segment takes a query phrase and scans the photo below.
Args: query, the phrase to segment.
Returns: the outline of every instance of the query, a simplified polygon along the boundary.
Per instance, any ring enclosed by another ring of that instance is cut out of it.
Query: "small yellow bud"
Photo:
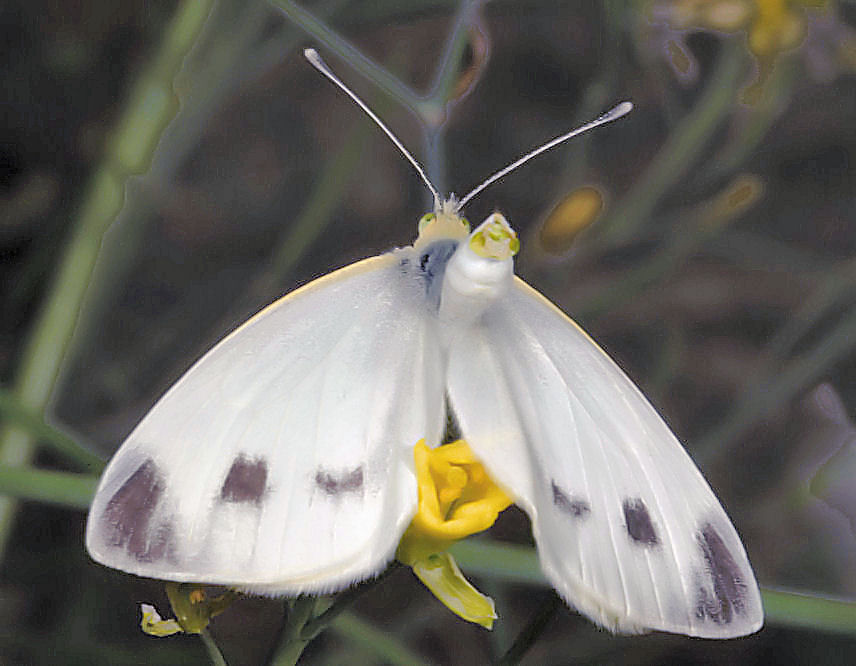
[[[548,215],[540,231],[540,242],[543,249],[547,252],[553,254],[561,254],[569,250],[578,234],[583,230],[593,224],[600,214],[604,205],[604,199],[600,191],[593,187],[581,187],[564,197],[552,210]]]

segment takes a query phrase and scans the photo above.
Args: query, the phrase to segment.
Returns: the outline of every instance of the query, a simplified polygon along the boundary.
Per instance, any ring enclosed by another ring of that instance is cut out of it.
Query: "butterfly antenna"
[[[435,208],[439,209],[441,204],[441,198],[439,193],[428,178],[423,168],[393,133],[373,111],[350,89],[333,73],[314,48],[308,48],[304,50],[304,55],[310,63],[348,95],[354,102],[358,104],[369,117],[381,128],[397,147],[404,156],[413,166],[433,195],[435,202]]]
[[[592,121],[563,135],[557,137],[536,149],[526,154],[488,178],[462,198],[457,205],[459,210],[470,200],[490,185],[518,167],[544,152],[572,138],[604,124],[617,120],[631,111],[633,107],[632,102],[626,101],[619,104]]]

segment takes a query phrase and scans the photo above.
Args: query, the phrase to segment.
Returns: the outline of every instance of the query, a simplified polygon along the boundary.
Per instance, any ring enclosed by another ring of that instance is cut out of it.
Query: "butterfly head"
[[[516,233],[510,226],[504,216],[499,213],[492,214],[471,234],[469,221],[460,214],[460,205],[453,194],[449,199],[438,203],[433,212],[423,215],[418,224],[419,237],[414,245],[419,247],[431,242],[448,239],[462,242],[469,237],[468,242],[469,247],[478,257],[502,261],[511,258],[519,251],[520,243]]]
[[[437,203],[433,212],[423,215],[420,219],[418,225],[419,237],[414,245],[418,247],[431,242],[449,239],[457,241],[463,241],[470,233],[470,225],[467,219],[461,216],[459,204],[453,194],[449,199]]]

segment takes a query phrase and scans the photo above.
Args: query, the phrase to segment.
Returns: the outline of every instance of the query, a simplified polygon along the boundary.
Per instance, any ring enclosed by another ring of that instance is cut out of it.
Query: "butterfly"
[[[759,588],[739,537],[716,497],[675,436],[633,382],[572,320],[513,272],[517,236],[503,215],[495,212],[471,232],[461,214],[462,204],[494,177],[459,202],[451,197],[422,218],[414,245],[357,262],[314,281],[268,306],[207,352],[160,399],[125,440],[103,474],[89,514],[85,544],[94,560],[144,577],[227,585],[267,595],[329,593],[376,574],[387,565],[416,510],[417,488],[413,467],[414,443],[441,444],[448,414],[494,481],[529,515],[543,572],[564,600],[599,624],[620,632],[659,630],[716,639],[756,632],[764,621]],[[628,112],[622,104],[596,125]]]

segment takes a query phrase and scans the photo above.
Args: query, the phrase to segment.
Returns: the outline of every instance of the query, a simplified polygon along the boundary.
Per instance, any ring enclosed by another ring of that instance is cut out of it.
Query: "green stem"
[[[369,120],[361,118],[350,133],[343,146],[324,168],[320,179],[314,187],[310,197],[294,224],[290,225],[284,239],[277,244],[278,249],[271,262],[270,279],[279,281],[290,273],[303,255],[327,228],[333,212],[339,204],[346,187],[351,181],[351,177],[360,162],[368,137],[375,127]]]
[[[600,227],[603,231],[593,243],[598,244],[617,245],[632,239],[638,230],[650,217],[661,198],[681,179],[706,147],[713,134],[733,108],[745,62],[744,51],[737,43],[725,43],[714,74],[700,99],[689,115],[682,120],[670,134],[668,140],[642,176],[627,195],[622,198],[608,218]]]
[[[328,627],[327,626],[339,617],[353,602],[357,598],[364,592],[363,586],[348,588],[337,595],[331,605],[319,615],[307,621],[301,630],[300,636],[308,642],[312,640]]]
[[[88,509],[98,483],[98,477],[93,475],[41,470],[31,468],[0,466],[0,493],[9,502],[11,497],[20,500],[31,500],[59,505],[64,507],[84,510]]]
[[[479,0],[465,0],[460,5],[453,22],[453,27],[447,39],[443,57],[434,77],[434,82],[430,88],[429,101],[440,106],[445,105],[449,100],[457,84],[460,72],[460,65],[469,40],[469,31],[473,23],[476,13],[483,3]]]
[[[100,253],[63,364],[67,367],[74,367],[84,349],[90,344],[99,324],[114,305],[116,293],[127,281],[127,276],[135,265],[134,259],[141,244],[145,242],[147,230],[157,216],[160,202],[169,197],[179,168],[188,155],[199,143],[212,117],[238,83],[246,81],[248,70],[259,77],[265,73],[245,66],[243,54],[257,42],[271,16],[272,8],[263,0],[223,0],[214,5],[198,37],[174,77],[176,90],[180,92],[180,109],[163,129],[148,172],[139,178],[131,179],[126,188],[124,204],[111,229],[112,233],[105,234]]]
[[[291,272],[306,252],[328,228],[334,211],[340,203],[354,171],[358,165],[368,138],[375,127],[367,118],[360,118],[334,157],[327,162],[308,200],[295,221],[275,244],[276,248],[270,261],[270,268],[258,276],[249,287],[241,301],[255,303],[264,302]],[[233,322],[229,319],[222,322],[219,327],[224,330]]]
[[[515,544],[500,543],[485,539],[470,538],[460,541],[453,545],[450,551],[461,569],[470,574],[511,582],[535,585],[545,585],[546,581],[541,570],[536,552],[532,547]]]
[[[372,579],[338,593],[329,607],[317,616],[307,621],[301,631],[301,637],[310,641],[320,633],[341,614],[360,596],[377,585],[386,578],[403,567],[397,560],[391,563],[383,573]]]
[[[447,112],[446,107],[450,100],[460,75],[461,62],[470,38],[469,31],[482,4],[481,0],[467,0],[461,3],[453,22],[453,28],[447,40],[443,58],[436,71],[429,95],[422,107],[423,121],[427,128],[424,139],[425,153],[425,165],[431,181],[441,194],[448,192],[444,139],[445,135]]]
[[[212,1],[184,0],[165,31],[165,37],[158,52],[141,75],[131,94],[101,163],[91,178],[72,227],[72,235],[26,346],[13,390],[24,408],[40,411],[45,409],[55,383],[100,248],[103,235],[121,209],[124,201],[124,184],[130,175],[142,172],[147,166],[161,132],[178,108],[171,82],[202,27]],[[0,466],[26,466],[32,459],[36,449],[30,432],[15,427],[5,428],[0,438]],[[7,497],[0,500],[0,556],[5,550],[17,504]]]
[[[665,247],[655,253],[648,259],[632,266],[587,300],[579,304],[575,311],[575,316],[585,321],[589,321],[607,312],[613,311],[623,304],[629,302],[661,280],[677,267],[710,237],[719,230],[706,232],[693,228],[686,230],[681,230],[677,235],[671,236]]]
[[[551,593],[548,599],[543,603],[520,633],[508,650],[498,662],[498,666],[512,666],[518,664],[526,653],[541,635],[555,614],[562,605],[562,601],[555,593]]]
[[[764,589],[762,595],[766,616],[770,623],[793,627],[813,629],[833,633],[856,635],[856,602],[822,597],[808,593],[790,592],[780,590]]]
[[[317,597],[308,597],[304,596],[291,600],[285,628],[280,645],[271,663],[275,666],[295,666],[306,646],[312,640],[301,637],[306,624],[312,619],[317,601]]]
[[[428,662],[391,637],[387,632],[378,629],[352,613],[343,613],[336,618],[331,627],[336,633],[345,638],[351,643],[361,647],[374,658],[369,663],[388,663],[397,666],[425,666]]]
[[[14,393],[4,388],[0,388],[0,415],[28,433],[33,438],[38,440],[48,446],[67,461],[87,471],[100,472],[104,466],[103,460],[69,436],[46,423],[41,412],[25,407]]]
[[[419,95],[382,67],[367,57],[359,50],[309,12],[290,0],[272,0],[273,4],[281,9],[289,19],[336,54],[362,75],[373,82],[394,99],[406,106],[422,117],[421,106],[423,102]]]
[[[856,637],[856,602],[826,597],[813,592],[791,592],[762,588],[762,599],[764,604],[767,624],[779,626],[807,628],[843,634]],[[451,549],[461,568],[479,576],[492,577],[506,581],[541,586],[550,586],[541,572],[536,549],[524,546],[493,542],[488,539],[469,539],[458,543]]]
[[[702,174],[701,183],[706,185],[734,173],[742,167],[750,156],[754,155],[773,124],[779,117],[790,99],[799,72],[793,61],[780,59],[764,86],[763,92],[756,105],[747,110],[746,116],[738,130],[720,152],[709,161],[707,170]]]
[[[851,259],[841,263],[822,273],[816,286],[788,320],[784,324],[769,340],[760,357],[757,371],[753,372],[752,380],[763,374],[769,374],[773,369],[773,365],[781,362],[818,321],[830,314],[853,294],[856,287],[856,260]]]
[[[198,634],[199,635],[207,651],[212,663],[216,666],[228,666],[228,665],[222,653],[207,628]]]
[[[284,22],[279,30],[270,35],[258,47],[256,53],[252,54],[246,62],[241,62],[242,71],[256,73],[254,78],[258,79],[269,72],[271,68],[280,65],[286,58],[295,57],[292,53],[297,45],[305,40],[300,31],[290,23]],[[347,6],[350,0],[325,0],[312,7],[317,20],[321,22],[333,15],[340,15],[343,8]],[[276,8],[275,3],[269,2]]]
[[[322,632],[337,622],[354,600],[373,587],[402,566],[394,561],[380,576],[357,586],[349,588],[337,594],[330,605],[318,615],[314,614],[319,605],[316,597],[300,597],[289,602],[290,608],[277,651],[271,663],[277,666],[281,666],[296,663],[306,646]],[[404,654],[407,650],[394,639],[387,637],[385,641],[388,649],[392,650],[394,646]],[[377,653],[384,655],[383,651]]]
[[[735,401],[735,407],[720,424],[699,440],[693,450],[694,457],[705,466],[713,464],[730,450],[729,445],[754,426],[774,408],[790,400],[821,377],[841,359],[851,353],[856,345],[856,308],[852,308],[831,332],[806,352],[783,367],[776,366],[768,375],[747,387]]]

